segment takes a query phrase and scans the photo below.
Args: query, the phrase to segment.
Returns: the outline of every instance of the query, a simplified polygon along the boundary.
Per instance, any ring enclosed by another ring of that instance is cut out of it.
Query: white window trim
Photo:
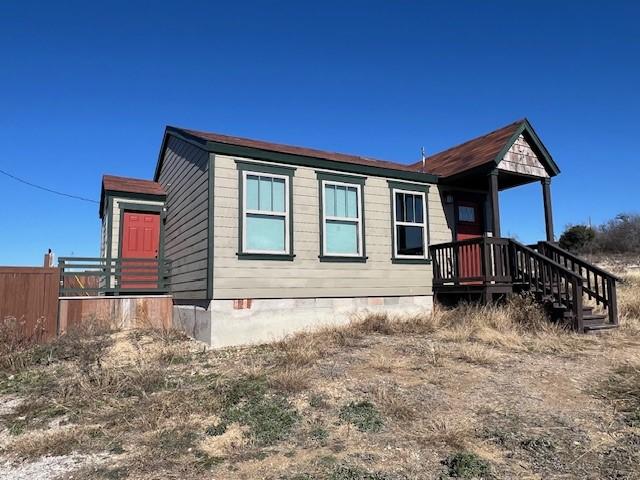
[[[290,246],[290,229],[291,227],[289,219],[290,212],[289,211],[289,176],[269,173],[263,173],[258,171],[242,170],[243,189],[242,210],[242,253],[257,254],[271,254],[276,255],[285,254],[289,254]],[[280,251],[270,250],[251,250],[247,248],[246,235],[247,237],[247,226],[246,222],[248,214],[279,217],[284,218],[285,224],[285,229],[284,250]],[[283,179],[285,185],[284,212],[265,211],[252,209],[247,209],[247,176],[253,176]]]
[[[427,243],[427,221],[426,198],[425,192],[392,188],[393,206],[393,224],[394,246],[394,257],[398,259],[424,259],[428,258],[427,253],[428,246]],[[396,193],[410,194],[422,197],[423,211],[423,223],[409,222],[398,222],[396,216]],[[421,226],[423,229],[423,255],[404,255],[398,254],[398,249],[397,226]]]
[[[323,231],[322,242],[322,252],[323,256],[332,257],[358,258],[363,257],[363,242],[362,217],[361,184],[336,181],[332,180],[321,180],[322,196],[322,227]],[[344,222],[357,223],[358,241],[358,253],[354,254],[336,253],[328,253],[326,248],[327,244],[327,234],[326,229],[327,221],[339,221]],[[326,210],[326,194],[325,185],[335,185],[355,188],[357,193],[356,205],[358,214],[357,218],[348,217],[328,216],[325,214]]]

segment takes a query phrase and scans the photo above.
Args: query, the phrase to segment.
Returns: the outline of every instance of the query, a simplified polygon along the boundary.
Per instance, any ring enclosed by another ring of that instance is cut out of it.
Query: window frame
[[[239,184],[238,231],[238,250],[237,255],[239,259],[284,260],[292,261],[294,257],[293,202],[293,179],[295,168],[285,167],[240,161],[235,161],[239,172],[238,180]],[[260,250],[252,250],[247,248],[247,221],[248,215],[257,215],[284,218],[285,226],[284,250],[280,251]],[[247,177],[252,175],[259,177],[268,177],[284,180],[284,212],[277,212],[251,209],[247,209]]]
[[[391,222],[392,234],[392,263],[409,263],[427,264],[431,263],[429,248],[430,242],[428,202],[429,185],[411,184],[405,184],[397,182],[388,181],[390,189]],[[412,222],[398,222],[396,216],[396,193],[409,194],[422,197],[423,219],[422,223]],[[423,255],[408,255],[398,254],[398,226],[421,226],[423,229]]]
[[[319,237],[320,239],[319,258],[321,262],[348,262],[365,263],[368,257],[366,255],[366,237],[364,188],[367,177],[360,177],[329,173],[330,172],[316,171],[318,180],[319,196]],[[326,241],[327,237],[326,228],[327,222],[331,220],[358,223],[358,254],[328,253],[326,249]],[[325,208],[326,204],[325,193],[325,185],[332,185],[343,186],[349,188],[355,188],[357,193],[357,200],[358,215],[357,219],[346,217],[325,216]]]

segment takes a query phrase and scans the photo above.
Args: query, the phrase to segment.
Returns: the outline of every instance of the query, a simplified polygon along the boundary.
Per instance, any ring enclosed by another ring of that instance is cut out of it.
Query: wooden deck
[[[528,291],[532,293],[538,301],[546,306],[556,319],[569,322],[576,331],[584,332],[614,328],[618,326],[616,292],[617,277],[562,249],[552,243],[543,241],[528,247],[513,239],[504,238],[481,237],[467,240],[430,246],[434,274],[433,285],[436,300],[446,304],[466,299],[488,303],[510,293]],[[594,314],[594,309],[604,312]]]

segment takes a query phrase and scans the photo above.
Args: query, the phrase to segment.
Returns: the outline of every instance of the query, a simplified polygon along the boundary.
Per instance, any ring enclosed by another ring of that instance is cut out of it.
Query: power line
[[[15,176],[1,169],[0,168],[0,173],[10,178],[19,182],[38,189],[51,193],[70,198],[92,203],[98,204],[98,201],[80,196],[75,195],[62,192],[45,187],[32,183],[21,178]]]

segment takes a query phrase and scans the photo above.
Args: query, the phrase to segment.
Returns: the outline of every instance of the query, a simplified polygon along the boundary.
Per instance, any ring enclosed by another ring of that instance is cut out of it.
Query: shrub
[[[567,228],[561,235],[559,242],[561,248],[574,252],[582,252],[586,247],[591,245],[596,236],[595,230],[589,226],[583,225],[575,225]]]
[[[593,247],[595,251],[606,253],[640,253],[640,215],[636,214],[621,214],[597,228]]]

